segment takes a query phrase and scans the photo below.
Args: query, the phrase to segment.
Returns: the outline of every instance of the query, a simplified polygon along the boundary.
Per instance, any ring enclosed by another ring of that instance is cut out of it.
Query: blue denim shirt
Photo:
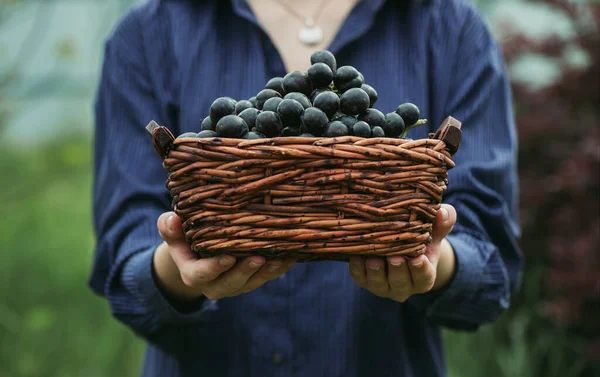
[[[418,104],[431,126],[412,130],[408,137],[421,138],[436,128],[449,114],[463,122],[463,141],[443,199],[457,208],[458,222],[448,238],[455,251],[458,264],[456,275],[445,289],[412,297],[405,304],[378,297],[356,286],[343,262],[297,264],[284,276],[246,295],[218,300],[201,300],[186,308],[171,303],[157,289],[152,272],[152,254],[161,241],[155,225],[160,213],[170,210],[170,197],[165,187],[166,175],[144,127],[152,119],[178,133],[198,131],[213,99],[223,95],[245,100],[261,90],[269,78],[286,74],[281,57],[244,1],[153,0],[134,8],[119,23],[105,44],[105,57],[96,105],[94,212],[97,248],[89,285],[108,300],[114,316],[149,341],[142,376],[288,376],[331,377],[373,376],[436,377],[445,375],[441,327],[470,330],[497,318],[508,305],[519,284],[522,261],[518,246],[516,152],[517,145],[509,85],[500,51],[477,11],[463,0],[404,1],[362,0],[354,8],[329,47],[338,59],[338,65],[354,65],[380,94],[377,107],[385,113],[408,101]]]

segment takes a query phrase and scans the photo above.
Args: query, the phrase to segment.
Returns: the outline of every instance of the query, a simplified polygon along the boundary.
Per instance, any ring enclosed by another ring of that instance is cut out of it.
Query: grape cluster
[[[230,97],[218,97],[210,107],[209,115],[202,121],[200,133],[184,133],[178,138],[187,137],[209,138],[214,137],[249,139],[270,138],[284,136],[317,137],[337,137],[350,135],[367,138],[374,137],[404,138],[408,130],[427,122],[420,119],[420,112],[417,106],[411,103],[401,104],[396,111],[385,114],[373,107],[378,99],[377,90],[364,82],[364,77],[356,68],[347,65],[338,68],[335,56],[330,52],[325,50],[313,53],[310,60],[312,65],[307,72],[293,71],[284,76],[270,79],[266,84],[264,89],[248,100],[237,101]]]

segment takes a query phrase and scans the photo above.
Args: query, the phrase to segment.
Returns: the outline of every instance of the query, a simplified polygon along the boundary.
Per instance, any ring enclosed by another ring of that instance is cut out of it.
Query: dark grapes
[[[396,113],[402,117],[406,126],[411,126],[419,120],[420,116],[420,112],[419,108],[415,105],[411,103],[403,103],[397,108]]]
[[[372,127],[380,126],[385,129],[384,127],[386,123],[386,118],[384,114],[380,111],[373,108],[369,108],[363,113],[358,116],[358,119],[367,123]]]
[[[342,114],[342,116],[332,118],[334,119],[332,120],[336,120],[340,121],[346,125],[349,129],[358,121],[356,117]]]
[[[385,115],[385,125],[382,127],[387,137],[396,138],[404,132],[405,128],[405,123],[402,117],[395,112],[391,112]]]
[[[187,132],[178,136],[177,139],[190,138],[197,138],[197,133],[193,132]]]
[[[384,131],[382,127],[377,126],[377,127],[372,128],[371,133],[371,137],[376,138],[380,137],[384,137],[386,136]]]
[[[242,100],[236,103],[235,110],[236,114],[238,114],[242,112],[244,110],[249,108],[253,108],[255,106],[248,100]]]
[[[293,127],[297,127],[301,125],[301,117],[304,111],[304,108],[301,103],[293,99],[284,99],[278,104],[277,112],[280,116],[282,121],[286,126]]]
[[[281,97],[281,94],[272,89],[264,89],[258,93],[256,97],[256,101],[257,101],[256,107],[260,110],[262,110],[265,102],[269,99],[275,97]]]
[[[312,138],[315,137],[313,134],[306,132],[303,133],[299,136],[302,137],[308,137]]]
[[[299,71],[295,71],[287,74],[283,79],[282,85],[285,93],[298,92],[302,93],[308,96],[312,93],[312,84],[310,79],[307,73]]]
[[[327,88],[318,88],[312,91],[310,98],[311,102],[315,103],[314,102],[315,98],[320,94],[324,92],[328,92],[331,91]]]
[[[352,135],[360,137],[369,138],[371,135],[371,126],[365,122],[363,121],[359,121],[354,124],[350,130]]]
[[[283,99],[279,97],[274,97],[269,99],[264,103],[262,111],[271,111],[276,112],[277,110],[278,105],[283,101]]]
[[[256,120],[256,131],[270,138],[279,136],[282,129],[282,125],[281,120],[278,114],[274,112],[270,111],[264,111],[259,113]]]
[[[281,132],[281,136],[287,137],[292,136],[299,136],[300,132],[299,127],[285,127]]]
[[[370,103],[369,107],[373,107],[376,102],[378,98],[378,94],[374,88],[367,84],[364,84],[360,87],[368,94],[370,101]]]
[[[318,108],[322,110],[328,117],[332,117],[338,111],[340,102],[338,95],[330,91],[326,91],[319,94],[314,98],[313,105]]]
[[[313,105],[311,103],[307,96],[301,93],[296,92],[292,92],[285,95],[284,99],[293,99],[297,101],[302,105],[305,110]]]
[[[212,130],[204,130],[200,132],[199,132],[196,137],[199,138],[208,138],[217,137],[218,135],[216,131]]]
[[[274,90],[278,92],[283,96],[284,94],[283,85],[282,87],[283,78],[281,77],[275,77],[271,79],[270,79],[265,86],[265,88]]]
[[[257,104],[257,101],[256,96],[254,96],[248,99],[248,101],[252,103],[252,104],[256,109]]]
[[[201,124],[201,130],[215,130],[215,124],[212,122],[210,117],[205,117]]]
[[[363,90],[359,88],[351,88],[342,95],[340,99],[340,110],[344,113],[350,115],[354,115],[359,114],[365,112],[368,108],[370,102],[368,94]]]
[[[225,116],[235,114],[235,110],[236,102],[229,97],[220,97],[215,100],[212,104],[210,108],[210,112],[209,112],[212,123],[216,125],[219,120]]]
[[[216,125],[216,131],[218,136],[226,138],[243,138],[249,131],[248,125],[246,123],[241,117],[234,115],[227,115],[219,120]]]
[[[335,73],[337,68],[337,65],[335,56],[330,52],[326,50],[325,50],[315,52],[311,55],[310,60],[311,64],[319,63],[323,63],[329,66],[333,73]]]
[[[245,121],[250,129],[254,127],[255,125],[257,116],[260,111],[258,109],[254,108],[249,108],[245,110],[244,110],[240,113],[237,115]]]
[[[345,136],[349,135],[349,130],[347,126],[341,122],[339,121],[335,121],[328,123],[325,128],[325,130],[323,134],[325,137],[336,137]]]
[[[312,134],[317,135],[322,135],[325,127],[329,121],[327,116],[321,109],[314,107],[310,107],[304,111],[302,118],[302,125],[303,131],[307,131]]]
[[[244,137],[244,139],[250,140],[257,139],[261,139],[266,138],[264,135],[258,132],[254,131],[249,131]]]
[[[349,66],[341,66],[336,72],[334,76],[334,81],[335,87],[339,89],[342,93],[352,88],[360,88],[364,82],[360,74],[356,68]]]
[[[333,80],[333,73],[331,69],[328,65],[319,62],[314,64],[308,69],[307,73],[312,83],[314,88],[324,88],[329,87]]]

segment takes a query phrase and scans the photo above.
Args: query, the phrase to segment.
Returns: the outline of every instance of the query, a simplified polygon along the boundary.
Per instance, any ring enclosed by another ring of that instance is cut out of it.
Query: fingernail
[[[403,265],[403,261],[401,260],[391,260],[389,261],[391,265],[395,267],[399,267]]]
[[[235,259],[231,257],[224,257],[226,256],[219,258],[219,264],[224,267],[226,267],[232,265],[235,261]]]
[[[419,261],[418,263],[412,264],[413,267],[420,268],[423,266],[423,261]]]
[[[269,264],[268,263],[267,270],[269,272],[273,272],[281,267],[281,265]]]
[[[170,215],[167,220],[167,227],[170,232],[172,229],[172,224],[174,217],[174,215]]]
[[[374,266],[370,265],[369,268],[370,269],[373,271],[378,271],[380,270],[380,266],[378,265]]]
[[[259,263],[252,261],[249,262],[249,267],[254,269],[260,267],[262,264],[263,263]]]
[[[447,210],[448,209],[446,209],[442,207],[440,210],[442,214],[443,219],[444,221],[448,220],[449,216],[449,214]]]

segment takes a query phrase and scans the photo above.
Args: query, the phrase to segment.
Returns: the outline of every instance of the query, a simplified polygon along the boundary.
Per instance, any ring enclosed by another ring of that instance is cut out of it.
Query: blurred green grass
[[[92,293],[86,285],[93,256],[94,243],[91,212],[91,140],[89,135],[72,135],[32,150],[0,142],[3,157],[0,161],[0,211],[0,272],[0,376],[15,377],[60,377],[137,376],[142,358],[143,342],[111,316],[106,302]],[[571,356],[578,351],[565,331],[540,322],[536,313],[540,298],[539,269],[529,267],[525,285],[513,308],[492,326],[485,326],[475,334],[445,332],[446,352],[450,377],[579,377],[584,366],[580,360]]]

